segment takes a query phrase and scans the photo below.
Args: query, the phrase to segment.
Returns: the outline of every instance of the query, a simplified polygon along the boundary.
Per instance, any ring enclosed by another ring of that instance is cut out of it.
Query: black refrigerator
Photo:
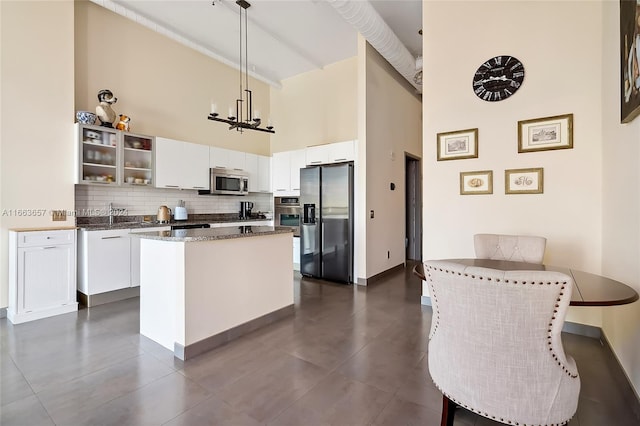
[[[305,276],[345,283],[353,283],[353,163],[341,163],[329,165],[308,167],[300,170],[300,206],[302,207],[300,225],[300,273]]]

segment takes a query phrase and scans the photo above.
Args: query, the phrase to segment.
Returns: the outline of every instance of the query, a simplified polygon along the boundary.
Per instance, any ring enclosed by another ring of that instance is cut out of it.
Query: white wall
[[[277,126],[276,132],[272,137],[272,152],[278,152],[303,148],[309,146],[357,139],[357,97],[356,93],[357,69],[357,62],[355,57],[326,66],[322,69],[308,72],[283,80],[281,89],[271,88],[271,111],[274,118],[274,126]]]
[[[359,55],[365,54],[366,74],[365,110],[359,112],[366,115],[366,133],[358,136],[359,150],[364,149],[367,168],[358,172],[366,177],[366,204],[364,209],[359,211],[359,219],[366,222],[366,264],[358,270],[359,278],[369,278],[405,262],[405,153],[409,153],[416,157],[421,157],[422,145],[422,104],[413,87],[389,65],[375,49],[366,42],[366,47],[359,49]],[[375,215],[372,220],[369,214],[372,209]],[[390,189],[391,183],[395,184],[395,190]]]
[[[640,147],[639,143],[640,127],[640,117],[628,124],[620,124],[620,114],[619,101],[620,97],[619,54],[619,11],[617,2],[606,2],[603,7],[602,85],[603,101],[603,130],[602,134],[603,152],[603,192],[602,209],[603,213],[602,272],[606,275],[632,286],[640,292],[640,213]],[[636,394],[640,396],[640,301],[633,304],[604,309],[603,322],[603,330],[636,390]]]
[[[595,273],[601,272],[602,220],[602,93],[601,89],[602,5],[598,2],[457,2],[425,1],[423,7],[424,53],[424,231],[424,258],[474,257],[472,234],[483,232],[545,236],[548,240],[545,263],[564,265]],[[476,97],[472,89],[472,78],[477,68],[488,58],[506,54],[515,56],[523,62],[526,73],[523,85],[515,95],[501,102],[485,102]],[[574,113],[574,149],[517,154],[517,121],[568,113]],[[479,128],[479,158],[436,162],[436,133],[469,128]],[[544,194],[526,195],[504,195],[504,169],[544,167]],[[494,170],[493,195],[459,195],[459,173],[473,170]],[[597,308],[571,308],[567,320],[601,326],[601,310]]]
[[[228,125],[207,120],[213,98],[217,103],[219,113],[226,115],[229,105],[235,107],[235,100],[239,97],[238,80],[238,71],[109,10],[87,1],[76,2],[75,39],[76,60],[75,65],[76,78],[75,91],[76,109],[94,111],[97,104],[97,92],[102,89],[111,89],[118,99],[114,107],[115,112],[131,116],[131,131],[143,134],[164,136],[170,138],[264,155],[270,155],[270,137],[268,133],[250,131],[241,133],[228,130]],[[250,77],[249,82],[253,95],[254,110],[259,110],[263,118],[270,117],[270,94],[269,85]]]
[[[66,222],[51,222],[50,209],[72,210],[74,206],[74,78],[74,56],[73,43],[74,1],[0,1],[1,20],[0,65],[0,84],[2,91],[0,102],[0,140],[2,153],[0,171],[0,307],[6,307],[8,295],[8,228],[70,226],[75,224],[73,217],[68,217]],[[44,216],[18,216],[27,209],[44,209]]]

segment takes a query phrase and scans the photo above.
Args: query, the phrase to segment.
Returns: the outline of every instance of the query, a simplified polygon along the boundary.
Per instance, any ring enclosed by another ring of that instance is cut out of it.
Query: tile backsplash
[[[126,216],[141,215],[156,215],[159,206],[165,205],[172,209],[176,206],[179,200],[183,200],[189,214],[225,213],[238,213],[240,201],[250,201],[254,203],[253,212],[273,212],[273,195],[268,193],[252,193],[246,196],[236,196],[198,195],[197,190],[184,190],[155,188],[139,186],[123,187],[112,187],[85,185],[75,185],[75,206],[77,216],[85,216],[106,215],[108,203],[113,203],[113,207],[126,209]]]

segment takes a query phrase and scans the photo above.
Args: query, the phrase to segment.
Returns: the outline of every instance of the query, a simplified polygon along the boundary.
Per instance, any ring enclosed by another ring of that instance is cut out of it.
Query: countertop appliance
[[[353,163],[337,164],[304,168],[300,170],[300,204],[302,208],[300,226],[301,249],[300,264],[301,275],[346,283],[353,283]]]
[[[252,211],[254,204],[253,202],[242,201],[240,204],[239,218],[242,219],[249,219],[251,216]]]
[[[295,237],[300,237],[300,221],[301,211],[299,197],[290,196],[292,197],[275,197],[274,202],[275,217],[274,224],[278,227],[286,227],[292,229]]]
[[[171,209],[170,209],[166,206],[163,205],[159,207],[157,215],[157,222],[160,223],[169,223],[171,220]]]
[[[199,195],[248,195],[248,173],[240,170],[221,168],[210,168],[210,186],[209,190],[199,190]]]
[[[183,200],[179,200],[177,205],[174,209],[174,220],[179,221],[184,220],[188,220],[188,214]]]

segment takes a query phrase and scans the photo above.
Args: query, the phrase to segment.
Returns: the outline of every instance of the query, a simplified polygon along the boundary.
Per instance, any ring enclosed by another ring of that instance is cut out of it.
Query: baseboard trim
[[[6,318],[7,314],[7,308],[0,308],[0,319],[2,318]]]
[[[597,339],[600,339],[602,335],[602,331],[600,327],[593,326],[584,324],[576,323],[565,321],[562,331],[567,333],[574,334]]]
[[[89,307],[95,306],[141,296],[140,295],[140,286],[122,289],[91,295],[87,295],[77,290],[77,299],[80,304]]]
[[[368,278],[358,278],[356,285],[367,286],[373,284],[376,282],[381,280],[389,275],[394,273],[400,270],[404,270],[406,264],[402,263],[391,268],[381,272]]]
[[[626,371],[623,367],[618,357],[612,347],[604,332],[603,331],[600,340],[604,348],[610,352],[611,356],[609,359],[614,360],[609,362],[613,363],[611,370],[619,369],[622,373],[621,375],[615,375],[614,378],[620,388],[624,389],[623,396],[627,405],[631,409],[640,425],[640,395],[632,385],[632,383]]]
[[[294,314],[294,304],[292,304],[244,323],[223,332],[214,335],[194,343],[184,346],[177,343],[174,344],[174,356],[182,360],[187,360],[203,353],[214,349],[240,337],[279,320]]]

